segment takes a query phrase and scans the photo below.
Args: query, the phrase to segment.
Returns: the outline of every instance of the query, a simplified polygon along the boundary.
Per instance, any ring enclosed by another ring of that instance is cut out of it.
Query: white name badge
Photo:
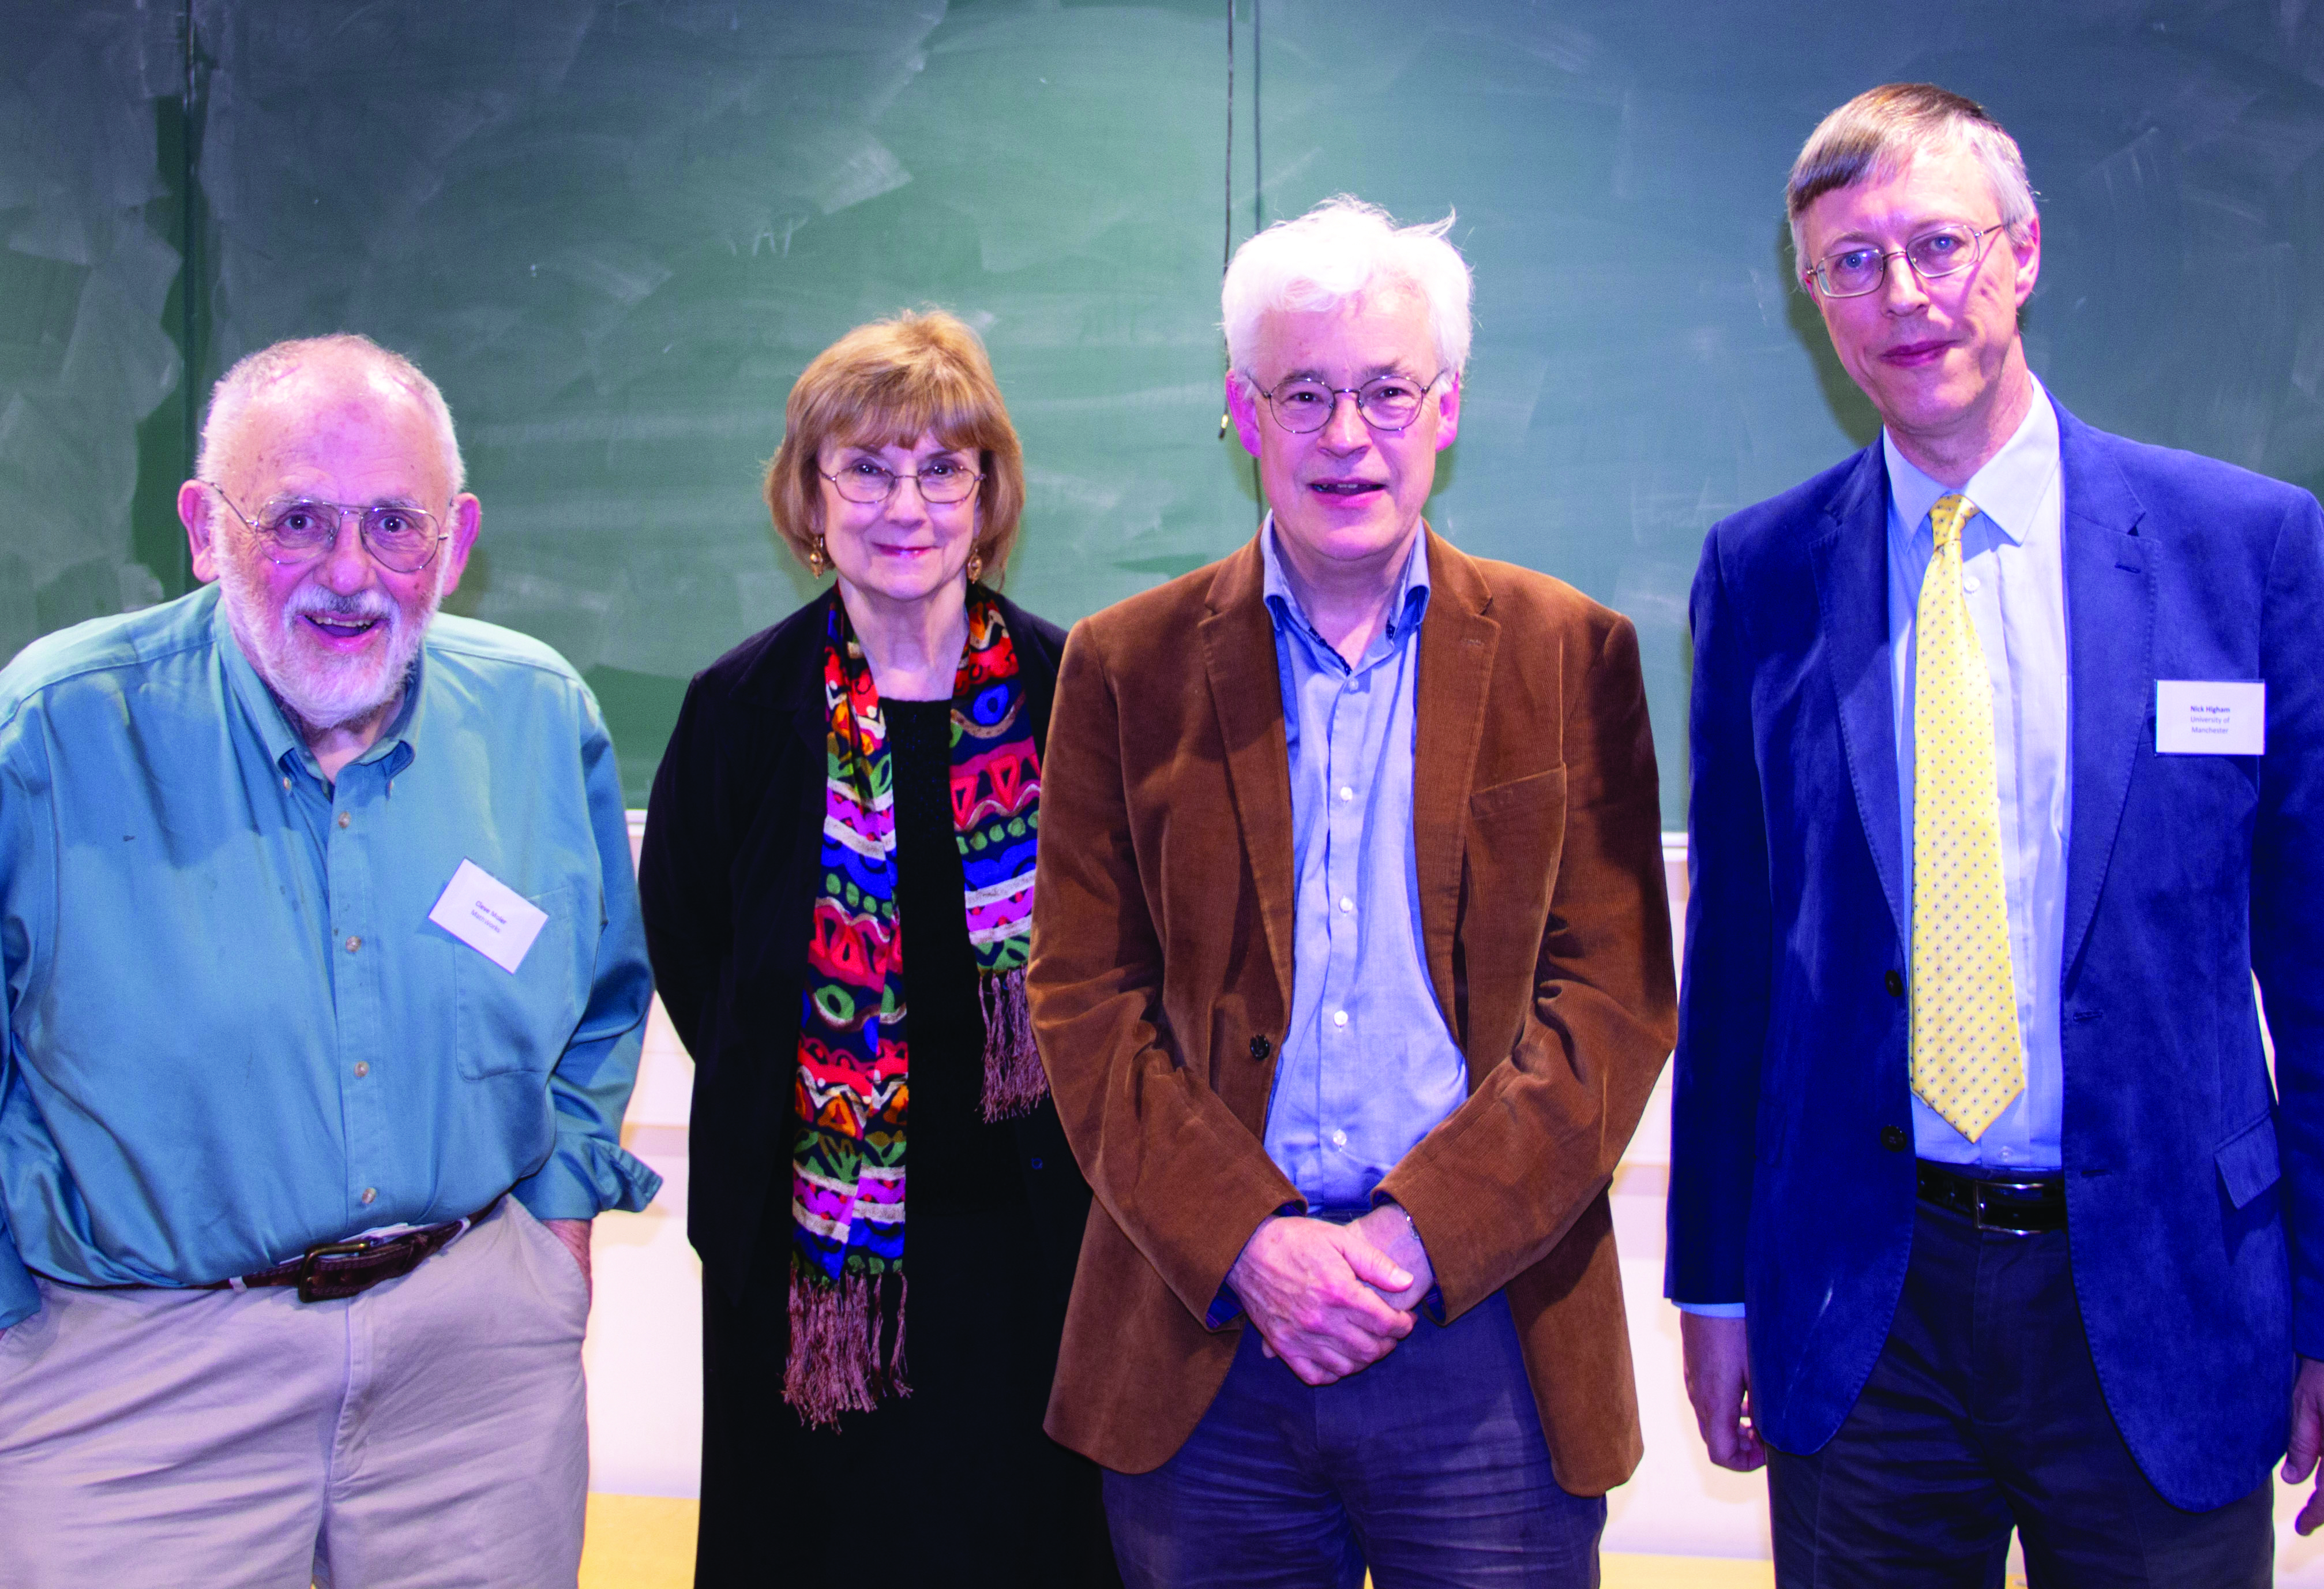
[[[427,918],[510,973],[515,973],[548,919],[548,914],[470,861],[464,860]]]
[[[2259,755],[2264,751],[2265,683],[2262,681],[2162,680],[2157,683],[2156,751],[2160,754]]]

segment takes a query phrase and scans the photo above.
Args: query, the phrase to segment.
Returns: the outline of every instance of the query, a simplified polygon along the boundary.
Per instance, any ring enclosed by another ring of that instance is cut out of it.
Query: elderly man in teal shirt
[[[178,601],[47,636],[0,671],[0,1576],[14,1585],[570,1584],[576,1575],[587,1460],[580,1345],[588,1308],[588,1222],[605,1207],[642,1208],[659,1182],[617,1142],[650,991],[613,750],[593,698],[566,661],[529,638],[436,611],[460,577],[480,522],[441,394],[413,365],[360,337],[281,344],[242,361],[213,395],[198,471],[178,498],[203,588]]]

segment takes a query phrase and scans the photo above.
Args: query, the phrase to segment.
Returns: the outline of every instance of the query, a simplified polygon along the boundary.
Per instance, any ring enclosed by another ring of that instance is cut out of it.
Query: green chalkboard
[[[850,325],[923,301],[946,305],[982,328],[1025,441],[1032,490],[1012,593],[1063,622],[1219,555],[1249,533],[1258,511],[1248,461],[1219,431],[1217,282],[1225,241],[1345,189],[1419,219],[1458,209],[1454,236],[1476,266],[1478,328],[1462,437],[1442,472],[1432,519],[1464,547],[1553,571],[1633,615],[1642,631],[1672,827],[1683,820],[1685,587],[1708,524],[1833,462],[1873,430],[1790,281],[1778,193],[1792,152],[1825,109],[1877,80],[1926,77],[1983,98],[2019,135],[2044,203],[2045,275],[2027,319],[2034,364],[2061,398],[2094,423],[2324,485],[2324,8],[2123,0],[1799,6],[1764,0],[1613,4],[1248,0],[1157,5],[627,0],[197,0],[180,6],[0,1],[0,656],[58,624],[182,591],[189,580],[170,502],[206,388],[235,356],[278,337],[348,327],[412,354],[450,397],[486,518],[461,610],[539,633],[582,668],[608,709],[632,799],[641,799],[687,676],[812,588],[772,548],[754,489],[798,369]],[[1235,52],[1233,204],[1228,211],[1229,38]]]

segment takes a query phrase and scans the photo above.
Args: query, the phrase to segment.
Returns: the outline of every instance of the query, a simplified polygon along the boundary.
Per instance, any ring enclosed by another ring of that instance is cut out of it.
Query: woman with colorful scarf
[[[652,792],[641,873],[650,943],[662,1000],[696,1063],[688,1232],[703,1261],[705,1409],[698,1584],[1113,1584],[1095,1467],[1049,1442],[1040,1429],[1089,1196],[1056,1122],[1024,1005],[1044,744],[1063,633],[996,594],[1024,500],[1020,450],[981,344],[957,319],[928,311],[858,328],[813,361],[793,389],[765,490],[779,536],[815,577],[835,573],[835,588],[723,657],[694,679]]]

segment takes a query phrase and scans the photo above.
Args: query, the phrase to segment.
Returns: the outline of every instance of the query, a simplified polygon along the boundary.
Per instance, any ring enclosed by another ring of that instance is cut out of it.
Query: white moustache
[[[383,621],[392,626],[398,614],[395,605],[381,591],[367,590],[346,596],[309,588],[296,592],[284,605],[285,624],[300,616],[314,615],[347,619],[368,619]]]

